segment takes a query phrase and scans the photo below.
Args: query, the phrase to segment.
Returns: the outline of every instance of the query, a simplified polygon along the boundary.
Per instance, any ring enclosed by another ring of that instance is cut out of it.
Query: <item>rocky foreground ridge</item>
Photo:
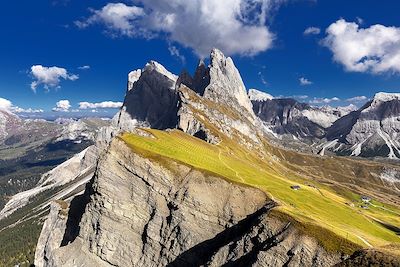
[[[143,157],[134,153],[121,141],[114,139],[106,153],[100,159],[93,183],[88,185],[86,193],[82,196],[73,200],[69,208],[55,203],[45,224],[38,245],[35,263],[39,266],[224,266],[249,266],[253,264],[260,266],[329,266],[340,261],[340,256],[328,253],[313,239],[299,234],[290,224],[268,216],[275,203],[259,190],[232,184],[218,177],[211,177],[186,166],[179,165],[179,176]]]
[[[273,215],[273,210],[277,203],[260,190],[231,183],[214,175],[202,172],[184,164],[171,160],[165,165],[157,163],[134,151],[117,137],[123,132],[133,132],[139,135],[147,135],[141,128],[146,127],[164,130],[176,128],[213,144],[217,144],[225,137],[242,146],[257,151],[265,143],[263,123],[255,114],[238,71],[230,58],[226,58],[219,50],[212,50],[210,67],[200,63],[193,77],[184,72],[178,77],[167,71],[163,66],[153,61],[147,64],[144,69],[135,71],[129,74],[128,88],[122,109],[114,118],[111,126],[102,129],[98,137],[94,151],[97,159],[93,165],[87,167],[93,175],[87,184],[84,193],[52,203],[49,216],[45,222],[38,242],[35,257],[35,265],[40,266],[267,266],[330,266],[340,263],[349,256],[338,251],[329,251],[314,238],[300,231],[288,220]],[[267,153],[262,155],[278,162],[286,156],[291,160],[289,154],[276,156]],[[388,197],[393,195],[393,188],[387,188]]]

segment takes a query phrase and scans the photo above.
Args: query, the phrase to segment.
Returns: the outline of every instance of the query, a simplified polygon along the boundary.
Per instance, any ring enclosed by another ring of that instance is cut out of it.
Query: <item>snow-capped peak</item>
[[[400,93],[391,93],[380,92],[376,93],[373,100],[376,101],[380,101],[385,102],[393,100],[400,100]]]
[[[251,101],[264,101],[273,99],[273,96],[267,93],[260,91],[256,89],[249,89],[248,95]]]

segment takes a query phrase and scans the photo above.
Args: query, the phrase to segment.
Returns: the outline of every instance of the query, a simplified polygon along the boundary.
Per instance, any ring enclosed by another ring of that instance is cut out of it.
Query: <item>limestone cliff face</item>
[[[346,155],[370,157],[378,156],[387,157],[391,159],[400,159],[400,94],[392,93],[377,93],[374,98],[358,110],[350,113],[335,122],[327,131],[327,138],[329,141],[336,140],[338,145],[331,147],[332,150],[337,149]],[[341,145],[341,149],[337,147]]]
[[[210,56],[210,65],[206,67],[204,62],[200,62],[193,77],[185,71],[178,77],[168,71],[160,64],[154,61],[149,62],[142,70],[131,71],[128,76],[128,86],[123,107],[113,120],[112,127],[105,128],[99,133],[98,143],[109,143],[119,132],[132,131],[138,127],[147,127],[161,129],[178,128],[189,134],[194,135],[211,143],[218,143],[221,139],[214,133],[213,135],[210,125],[216,126],[218,130],[231,137],[237,132],[243,137],[250,138],[253,142],[258,143],[257,132],[260,127],[256,126],[258,121],[252,109],[252,105],[247,95],[242,79],[231,58],[226,58],[221,51],[214,49]]]
[[[252,108],[251,102],[247,95],[247,92],[239,72],[235,66],[232,59],[230,57],[226,58],[221,51],[217,49],[213,49],[210,56],[211,62],[209,70],[210,80],[209,85],[205,88],[204,97],[217,102],[227,103],[231,103],[231,107],[240,111],[244,110],[249,114],[247,114],[251,119],[255,118]]]
[[[259,121],[256,117],[253,111],[251,102],[247,95],[247,92],[240,75],[231,58],[226,58],[221,51],[217,49],[213,49],[210,56],[210,64],[207,68],[201,60],[192,79],[188,73],[183,72],[178,79],[176,85],[180,98],[180,107],[178,113],[177,127],[185,132],[203,139],[212,143],[217,143],[221,140],[212,128],[216,128],[218,131],[231,138],[235,138],[242,141],[248,138],[252,142],[243,142],[244,145],[251,146],[260,142],[257,133],[260,132]]]
[[[169,128],[173,128],[176,124],[176,119],[178,96],[175,90],[176,76],[169,72],[160,64],[154,61],[149,61],[142,71],[135,71],[130,73],[128,81],[128,87],[123,106],[118,118],[118,124],[125,129],[130,129],[129,125],[135,126],[134,121],[138,122],[143,126],[162,129]]]
[[[209,176],[188,167],[171,162],[168,169],[135,153],[119,139],[115,139],[101,158],[94,179],[88,184],[85,194],[71,202],[70,208],[54,205],[43,229],[38,245],[35,264],[39,266],[223,266],[312,266],[330,266],[340,261],[339,256],[327,253],[315,240],[301,235],[289,224],[269,216],[269,210],[276,205],[267,198],[264,193],[256,189],[232,184],[218,177]]]

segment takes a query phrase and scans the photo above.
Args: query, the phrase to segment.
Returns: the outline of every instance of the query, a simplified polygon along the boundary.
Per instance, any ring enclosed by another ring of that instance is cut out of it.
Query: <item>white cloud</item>
[[[120,3],[109,3],[99,10],[91,10],[92,15],[85,19],[74,22],[78,27],[85,28],[94,24],[104,24],[107,32],[113,36],[121,36],[151,38],[159,36],[165,36],[169,42],[177,42],[184,46],[193,49],[195,53],[201,57],[207,56],[211,49],[216,47],[229,54],[254,55],[270,48],[275,37],[266,25],[270,13],[287,0],[227,0],[223,1],[209,0],[172,0],[168,1],[150,0],[136,0],[137,6]]]
[[[258,76],[259,76],[261,81],[263,85],[268,86],[268,83],[266,79],[265,78],[264,74],[260,71],[258,72]]]
[[[111,33],[115,31],[120,34],[129,36],[133,36],[137,34],[136,30],[135,32],[134,22],[137,18],[145,15],[143,8],[138,7],[134,6],[129,6],[123,3],[109,3],[99,10],[95,10],[91,9],[92,15],[85,20],[81,21],[76,21],[75,23],[78,27],[82,28],[86,28],[90,25],[98,23],[103,23]]]
[[[45,67],[41,65],[35,65],[31,67],[31,71],[30,73],[35,80],[31,84],[31,89],[36,92],[36,90],[39,85],[43,85],[45,89],[49,90],[51,88],[55,88],[59,87],[60,81],[62,79],[74,81],[80,77],[77,75],[68,73],[68,72],[65,68],[55,67]]]
[[[302,78],[299,78],[300,85],[304,86],[309,85],[311,85],[313,82],[304,77],[300,77]]]
[[[10,100],[4,98],[0,98],[0,109],[5,110],[10,112],[19,113],[40,113],[45,112],[41,109],[34,109],[30,108],[26,109],[15,106],[13,104]]]
[[[120,108],[123,104],[122,102],[104,101],[105,102],[96,103],[84,102],[80,102],[79,105],[79,109],[89,109],[106,108]]]
[[[365,96],[356,96],[351,98],[346,99],[347,102],[363,102],[369,99]]]
[[[7,99],[1,98],[0,99],[0,109],[4,110],[8,110],[7,111],[11,109],[13,105],[12,106],[12,102]]]
[[[14,107],[13,110],[13,112],[18,113],[42,113],[45,111],[42,109],[34,109],[30,108],[26,109],[18,107]]]
[[[55,107],[51,110],[58,112],[69,112],[71,107],[70,102],[69,100],[61,100],[56,103],[56,107]]]
[[[79,67],[78,68],[78,69],[83,70],[87,70],[91,68],[89,65],[84,65]]]
[[[290,96],[286,95],[287,96],[283,95],[279,95],[279,96],[274,97],[279,99],[286,98],[290,98],[295,99],[304,100],[310,97],[307,95],[288,95]]]
[[[314,104],[328,104],[332,102],[340,101],[341,100],[337,97],[329,98],[316,98],[314,97],[313,99],[309,101],[309,103]]]
[[[320,34],[321,31],[320,28],[316,27],[308,27],[308,29],[307,27],[303,33],[305,35],[316,35]]]
[[[170,45],[169,44],[168,49],[171,55],[177,57],[182,63],[183,64],[184,64],[186,60],[185,58],[180,52],[176,46]]]
[[[348,22],[343,19],[340,19],[328,27],[326,31],[327,35],[322,44],[330,49],[333,53],[333,59],[344,66],[347,71],[358,72],[369,72],[377,74],[386,72],[393,73],[400,73],[400,28],[383,26],[379,24],[373,25],[368,28],[360,28],[358,24],[353,22]]]

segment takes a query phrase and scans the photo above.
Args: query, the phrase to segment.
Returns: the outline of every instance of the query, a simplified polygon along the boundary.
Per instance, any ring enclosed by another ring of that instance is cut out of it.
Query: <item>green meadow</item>
[[[250,151],[228,140],[223,141],[217,145],[213,145],[179,131],[162,131],[150,129],[152,130],[145,130],[153,136],[148,137],[131,134],[123,134],[120,138],[136,152],[147,157],[152,160],[169,167],[168,160],[179,162],[205,172],[232,182],[258,188],[266,193],[270,198],[279,204],[271,215],[283,217],[290,220],[301,230],[308,234],[314,236],[329,250],[350,252],[362,247],[380,247],[400,242],[400,237],[387,225],[400,227],[400,211],[394,207],[384,208],[384,204],[377,202],[373,202],[368,209],[361,209],[361,201],[357,202],[353,199],[349,199],[327,187],[312,183],[305,177],[293,174],[277,161],[258,151]],[[294,185],[299,185],[301,189],[295,190],[290,188]],[[349,192],[353,196],[358,197]]]

